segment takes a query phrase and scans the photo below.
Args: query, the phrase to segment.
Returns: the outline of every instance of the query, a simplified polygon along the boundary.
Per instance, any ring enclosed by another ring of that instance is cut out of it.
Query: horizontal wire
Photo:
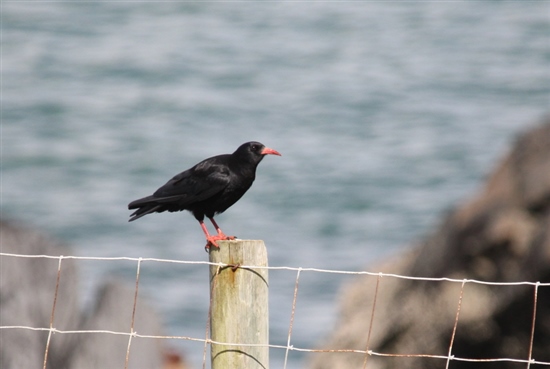
[[[537,281],[496,282],[471,279],[464,279],[441,277],[422,277],[401,275],[392,273],[373,272],[365,271],[347,271],[326,269],[301,267],[279,266],[268,266],[240,265],[239,267],[245,269],[256,269],[279,270],[327,273],[332,274],[355,275],[363,275],[387,277],[391,277],[401,279],[439,282],[443,281],[455,283],[472,283],[485,285],[504,286],[510,286],[529,285],[542,287],[546,287],[550,286],[550,282],[544,283]],[[157,262],[182,264],[201,265],[207,265],[224,267],[233,265],[221,263],[215,263],[204,261],[193,261],[153,258],[135,257],[97,257],[62,255],[57,256],[49,255],[32,255],[5,253],[0,252],[0,256],[27,258],[68,259],[83,260],[114,261]]]
[[[159,339],[169,339],[193,341],[228,346],[255,347],[264,347],[302,352],[315,353],[350,353],[365,354],[382,357],[428,358],[449,360],[468,362],[508,362],[525,363],[550,366],[550,362],[538,361],[534,359],[530,360],[510,358],[488,358],[482,359],[464,358],[453,356],[422,354],[401,354],[381,353],[370,350],[340,349],[310,349],[284,345],[246,344],[239,344],[214,341],[209,339],[205,339],[182,336],[168,336],[148,335],[140,334],[136,332],[131,333],[127,332],[119,332],[107,330],[61,330],[54,328],[40,328],[25,326],[0,326],[0,329],[24,329],[36,331],[49,331],[60,334],[109,334],[126,336],[130,336],[138,338]]]

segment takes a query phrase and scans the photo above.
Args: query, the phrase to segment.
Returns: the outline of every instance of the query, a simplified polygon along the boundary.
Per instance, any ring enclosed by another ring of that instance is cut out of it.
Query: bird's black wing
[[[195,203],[206,200],[224,190],[230,182],[231,172],[220,156],[204,160],[193,167],[175,176],[159,189],[151,196],[136,200],[132,202],[128,205],[129,209],[139,209],[131,215],[131,221],[153,212],[172,211],[184,210],[189,206]]]
[[[210,161],[203,161],[192,168],[175,176],[153,194],[155,201],[159,203],[163,203],[176,201],[182,206],[184,206],[205,200],[215,195],[225,189],[229,183],[231,174],[228,167],[224,165]]]

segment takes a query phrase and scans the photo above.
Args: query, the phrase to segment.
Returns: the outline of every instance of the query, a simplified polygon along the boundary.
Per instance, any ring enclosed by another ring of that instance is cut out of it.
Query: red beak
[[[260,154],[265,155],[269,154],[274,155],[281,156],[281,154],[277,151],[273,149],[265,147],[261,152]]]

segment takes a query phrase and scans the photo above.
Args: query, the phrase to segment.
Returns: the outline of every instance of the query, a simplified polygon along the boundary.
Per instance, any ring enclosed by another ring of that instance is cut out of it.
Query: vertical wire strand
[[[138,291],[140,274],[140,270],[142,259],[141,257],[138,259],[136,277],[135,290],[133,308],[132,312],[130,332],[127,349],[124,368],[127,369],[128,367],[130,350],[132,339],[135,334],[134,327],[135,319],[136,305],[137,307]]]
[[[456,313],[455,318],[452,334],[449,347],[447,361],[446,365],[446,369],[450,368],[449,367],[452,355],[451,355],[457,328],[463,297],[466,280],[463,280],[461,287],[458,304]]]
[[[50,317],[50,321],[49,332],[46,345],[44,356],[43,365],[43,369],[46,369],[47,365],[47,361],[51,338],[53,332],[53,328],[55,312],[57,301],[61,272],[61,266],[63,258],[63,255],[60,255],[59,258],[55,290],[53,303],[52,310]]]
[[[531,333],[529,351],[528,358],[527,369],[529,369],[531,364],[532,358],[532,354],[534,342],[534,338],[535,326],[537,309],[538,297],[538,288],[541,282],[537,282],[535,286],[534,292],[533,303],[533,313],[531,329]]]
[[[367,364],[369,356],[370,356],[369,352],[369,348],[371,335],[374,319],[376,304],[378,295],[379,285],[382,276],[380,272],[377,277],[375,288],[375,292],[373,302],[370,320],[368,333],[367,338],[367,342],[365,352],[365,356],[363,364],[363,369],[366,369]]]
[[[289,327],[285,357],[283,369],[287,368],[288,357],[290,348],[291,348],[290,344],[293,326],[295,313],[296,304],[298,291],[299,281],[300,276],[302,268],[300,267],[297,272],[293,299],[291,315]]]

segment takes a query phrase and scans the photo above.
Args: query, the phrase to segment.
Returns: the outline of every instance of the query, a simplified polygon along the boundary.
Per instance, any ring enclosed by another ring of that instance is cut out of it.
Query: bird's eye
[[[257,151],[258,150],[258,146],[256,145],[252,145],[251,148],[252,151]]]

